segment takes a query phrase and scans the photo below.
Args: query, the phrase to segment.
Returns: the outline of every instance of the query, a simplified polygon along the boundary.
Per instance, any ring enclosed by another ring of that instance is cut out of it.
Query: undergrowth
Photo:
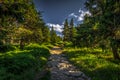
[[[97,48],[99,49],[82,48],[77,48],[75,49],[71,48],[67,48],[69,49],[65,49],[64,52],[69,60],[76,66],[81,70],[87,74],[89,76],[90,76],[92,80],[120,80],[120,61],[116,60],[114,60],[112,56],[113,56],[111,52],[109,51],[108,51],[105,53],[103,53],[101,49]]]
[[[5,53],[1,52],[0,55],[0,80],[33,80],[37,72],[41,71],[46,64],[48,58],[50,54],[49,51],[48,47],[44,46],[41,46],[37,44],[32,44],[25,46],[24,50],[21,50],[17,49],[13,51],[3,52]]]

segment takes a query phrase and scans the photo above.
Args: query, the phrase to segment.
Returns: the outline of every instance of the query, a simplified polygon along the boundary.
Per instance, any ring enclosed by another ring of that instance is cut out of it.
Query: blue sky
[[[86,0],[34,0],[35,5],[37,10],[40,11],[42,11],[42,15],[44,20],[46,23],[46,25],[55,27],[55,29],[57,32],[61,32],[62,31],[61,29],[63,26],[64,21],[67,17],[68,20],[72,18],[74,18],[75,25],[76,24],[78,24],[82,22],[83,20],[83,18],[85,14],[89,14],[89,12],[85,10],[85,8],[84,4]]]

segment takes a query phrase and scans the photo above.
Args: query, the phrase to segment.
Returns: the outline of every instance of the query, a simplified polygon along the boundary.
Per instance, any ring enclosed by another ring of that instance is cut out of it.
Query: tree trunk
[[[23,49],[24,48],[24,44],[23,37],[21,37],[20,42],[20,49]]]
[[[112,48],[112,52],[114,57],[114,59],[116,59],[120,60],[119,53],[118,54],[118,49],[117,48],[113,46]]]
[[[111,46],[114,59],[116,59],[120,60],[118,49],[118,44],[116,40],[114,39],[112,39],[111,42]]]

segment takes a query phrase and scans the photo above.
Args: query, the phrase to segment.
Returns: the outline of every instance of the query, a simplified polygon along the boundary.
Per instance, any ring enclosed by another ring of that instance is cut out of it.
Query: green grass
[[[54,45],[50,44],[42,44],[42,46],[46,46],[47,48],[51,49],[55,46]]]
[[[102,53],[102,50],[100,49],[81,48],[77,49],[78,48],[74,49],[70,48],[69,49],[65,49],[64,52],[68,58],[71,62],[72,63],[79,68],[79,69],[92,78],[92,80],[120,80],[120,61],[116,60],[113,59],[112,55],[113,54],[109,51],[105,53]]]
[[[16,50],[3,53],[0,53],[0,80],[33,80],[37,72],[41,71],[45,66],[48,58],[50,54],[48,48],[44,46],[41,46],[37,44],[31,44],[26,46],[25,46],[24,50],[20,50],[18,49]]]

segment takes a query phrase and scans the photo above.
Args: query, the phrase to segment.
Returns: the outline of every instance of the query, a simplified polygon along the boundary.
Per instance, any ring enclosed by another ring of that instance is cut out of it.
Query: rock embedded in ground
[[[67,74],[65,75],[76,77],[81,77],[83,74],[83,72],[77,71],[69,71],[65,73]]]
[[[58,47],[55,48],[51,50],[51,55],[48,61],[48,66],[50,70],[51,75],[51,79],[49,80],[92,80],[82,72],[77,69],[76,68],[76,67],[69,63],[69,62],[65,56],[65,55],[60,53],[62,53],[62,50]]]

